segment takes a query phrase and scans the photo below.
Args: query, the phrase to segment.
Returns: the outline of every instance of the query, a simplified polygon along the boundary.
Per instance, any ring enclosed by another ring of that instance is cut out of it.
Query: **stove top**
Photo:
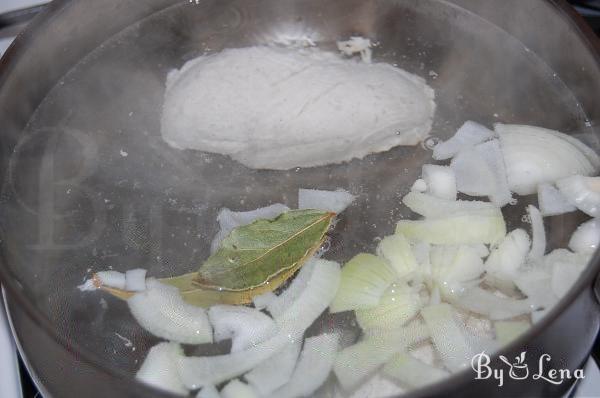
[[[4,309],[1,294],[0,297],[0,398],[36,398],[41,396],[30,377],[22,361],[14,344]],[[32,16],[40,10],[42,5],[48,1],[41,0],[0,0],[0,56],[4,53],[18,32]],[[585,378],[582,382],[576,384],[567,396],[571,398],[600,398],[600,370],[594,361],[590,359],[584,370]],[[600,0],[568,0],[586,20],[600,37]]]

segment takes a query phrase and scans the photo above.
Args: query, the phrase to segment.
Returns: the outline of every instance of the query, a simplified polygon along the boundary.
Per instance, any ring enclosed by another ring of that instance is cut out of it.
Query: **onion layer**
[[[212,330],[205,310],[184,302],[177,288],[165,285],[150,279],[147,282],[147,290],[137,293],[128,300],[130,311],[139,324],[148,331],[158,337],[186,344],[195,344],[212,343]]]
[[[495,130],[499,136],[507,170],[508,183],[511,190],[521,195],[527,195],[535,193],[539,184],[544,183],[552,183],[562,178],[572,175],[591,175],[597,172],[600,162],[592,150],[580,142],[560,132],[533,126],[495,124]]]

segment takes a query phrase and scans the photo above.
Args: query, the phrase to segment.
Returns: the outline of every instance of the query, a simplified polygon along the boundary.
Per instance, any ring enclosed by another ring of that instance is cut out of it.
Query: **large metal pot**
[[[436,90],[438,106],[434,134],[447,137],[465,120],[519,122],[557,129],[577,136],[598,150],[600,134],[595,124],[600,120],[600,61],[594,37],[563,1],[375,0],[204,0],[196,4],[173,0],[57,0],[19,36],[0,64],[0,159],[4,173],[0,210],[1,250],[0,274],[14,330],[27,365],[47,397],[161,396],[165,394],[136,383],[132,376],[148,347],[157,342],[130,319],[123,303],[96,295],[83,295],[75,289],[89,269],[146,267],[158,277],[190,271],[206,255],[218,207],[238,205],[241,198],[249,208],[289,196],[300,186],[359,188],[363,202],[347,216],[353,225],[341,225],[338,239],[345,250],[334,246],[331,253],[341,258],[356,247],[371,250],[373,237],[390,233],[394,225],[383,222],[391,211],[398,218],[397,195],[407,189],[431,154],[423,148],[400,148],[362,161],[293,173],[250,171],[221,157],[174,150],[160,141],[159,118],[166,72],[205,51],[264,43],[284,35],[313,35],[324,48],[355,33],[380,41],[375,59],[390,62],[428,79]],[[600,327],[598,295],[592,288],[600,266],[598,254],[572,290],[549,315],[502,353],[511,359],[526,350],[528,365],[536,370],[540,356],[546,352],[551,358],[546,367],[575,370],[587,359]],[[541,379],[522,381],[505,378],[502,388],[495,379],[476,380],[469,369],[439,384],[414,392],[409,396],[560,396],[571,386],[569,380],[554,385]],[[561,247],[581,219],[574,215],[548,219],[550,246]],[[517,226],[526,199],[506,215]],[[131,339],[136,350],[124,345],[116,332]],[[504,365],[496,358],[489,366],[499,368]],[[360,225],[360,233],[348,232]]]

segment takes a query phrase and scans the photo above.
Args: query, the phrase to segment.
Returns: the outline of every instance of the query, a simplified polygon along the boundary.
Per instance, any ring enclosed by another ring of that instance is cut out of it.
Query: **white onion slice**
[[[103,286],[105,286],[117,289],[125,290],[126,284],[126,274],[116,271],[102,271],[95,274],[96,278],[100,281]]]
[[[183,351],[179,345],[175,343],[160,343],[151,348],[136,375],[136,379],[144,383],[165,391],[180,395],[187,395],[188,391],[183,384],[179,377],[176,366],[178,357],[183,356]]]
[[[387,376],[399,381],[404,385],[412,388],[416,388],[434,383],[450,376],[450,373],[442,369],[427,364],[406,353],[399,353],[392,358],[383,368],[383,373]]]
[[[215,385],[248,372],[286,346],[301,339],[304,332],[323,312],[329,305],[337,290],[340,278],[340,264],[324,260],[317,260],[310,278],[304,290],[298,297],[276,321],[280,329],[279,333],[272,338],[258,345],[247,350],[225,355],[206,357],[192,357],[180,358],[178,364],[179,372],[187,388],[193,389],[208,385]]]
[[[157,337],[186,344],[195,344],[212,343],[212,330],[205,310],[201,308],[186,303],[182,298],[177,288],[162,284],[150,278],[146,283],[147,287],[145,291],[137,293],[127,300],[131,313],[139,324],[145,329]]]
[[[308,189],[300,189],[298,196],[298,209],[313,209],[333,212],[338,214],[342,212],[355,200],[355,196],[344,190],[331,191]]]
[[[340,286],[335,297],[330,306],[330,312],[334,313],[352,310],[374,308],[379,302],[381,297],[389,286],[397,279],[396,274],[384,260],[377,256],[364,253],[360,253],[344,265],[342,269]]]
[[[262,310],[263,309],[267,308],[273,301],[277,299],[277,295],[275,293],[271,292],[266,292],[266,293],[256,296],[253,299],[253,303],[256,309]]]
[[[547,183],[543,183],[538,186],[538,202],[540,211],[543,216],[553,216],[571,212],[577,210],[576,207],[569,203],[566,197],[560,193],[560,191],[550,184]]]
[[[417,179],[413,184],[411,187],[411,191],[422,192],[428,191],[427,190],[427,183],[422,179]]]
[[[577,253],[591,254],[597,249],[600,242],[600,219],[595,218],[581,224],[572,235],[568,245],[570,249]]]
[[[419,313],[423,303],[418,291],[406,285],[400,285],[392,284],[381,298],[377,306],[373,308],[355,311],[357,322],[363,330],[371,329],[390,330],[404,325]]]
[[[455,171],[457,187],[459,191],[471,196],[488,196],[493,203],[498,206],[503,206],[510,202],[511,198],[503,155],[498,140],[492,140],[475,146],[475,147],[460,152],[451,162],[451,168]]]
[[[208,312],[209,319],[214,331],[214,340],[218,342],[229,339],[232,340],[231,352],[238,352],[261,343],[277,334],[277,328],[272,318],[257,309],[243,306],[223,305],[215,305],[210,308]]]
[[[250,386],[244,383],[237,379],[235,379],[226,384],[225,386],[221,391],[221,398],[259,398],[259,396],[255,390]]]
[[[290,381],[296,365],[302,344],[300,341],[290,344],[259,365],[244,376],[247,382],[262,396],[267,396]]]
[[[537,261],[543,257],[546,250],[546,236],[544,223],[543,218],[539,210],[533,205],[529,205],[527,208],[529,218],[531,222],[532,234],[532,238],[531,249],[529,255],[529,260]]]
[[[496,337],[500,344],[504,345],[514,340],[527,331],[531,327],[531,323],[527,321],[499,321],[495,323],[495,331]]]
[[[427,194],[416,192],[411,192],[403,197],[402,201],[412,211],[427,218],[437,218],[446,217],[452,214],[475,212],[481,210],[485,210],[494,211],[497,207],[490,203],[479,201],[464,200],[452,201],[438,198]]]
[[[469,338],[464,327],[460,322],[454,309],[449,304],[443,303],[438,305],[425,307],[421,312],[430,333],[433,343],[446,367],[452,371],[456,371],[466,368],[470,362],[471,358],[477,353],[473,347],[469,344]]]
[[[287,206],[278,203],[266,207],[260,208],[250,211],[236,212],[226,208],[221,209],[217,217],[220,229],[214,238],[211,244],[211,253],[214,253],[218,248],[222,240],[234,229],[240,226],[247,225],[259,219],[272,219],[285,212],[290,210]]]
[[[221,396],[217,389],[213,386],[205,386],[197,393],[196,398],[221,398]]]
[[[126,279],[125,290],[133,292],[145,291],[146,287],[146,275],[147,271],[144,269],[134,269],[126,271],[125,276]]]
[[[458,191],[473,196],[487,196],[493,192],[495,188],[495,177],[494,170],[491,170],[486,160],[475,147],[471,147],[459,152],[452,160],[450,166],[455,173],[457,186]]]
[[[467,288],[463,293],[452,298],[452,303],[461,308],[472,312],[478,314],[484,315],[488,317],[492,320],[499,320],[512,318],[517,316],[531,313],[536,307],[528,300],[517,300],[509,297],[505,298],[478,287]]]
[[[528,254],[530,250],[530,238],[526,231],[522,229],[515,229],[509,233],[496,249],[494,249],[486,261],[485,265],[487,273],[492,276],[499,279],[512,281],[517,276],[519,268],[525,263]]]
[[[495,244],[501,241],[506,234],[506,225],[502,214],[499,209],[495,208],[490,210],[481,210],[474,212],[451,214],[445,217],[432,219],[420,220],[415,221],[411,220],[403,220],[399,221],[396,228],[396,232],[404,235],[409,239],[417,241],[423,241],[434,244],[476,244],[480,243],[489,244]]]
[[[488,194],[491,202],[500,207],[501,207],[511,202],[512,196],[508,183],[506,167],[504,161],[504,157],[498,140],[493,140],[477,145],[475,148],[481,156],[485,159],[488,166],[492,171],[494,178],[493,182],[494,186],[493,190]]]
[[[554,293],[558,298],[563,297],[575,283],[586,266],[591,256],[591,253],[582,254],[580,253],[573,253],[565,249],[556,249],[547,255],[544,259],[545,266],[550,269],[552,274],[551,281],[551,286]]]
[[[561,297],[565,296],[578,279],[582,272],[585,266],[580,264],[566,263],[555,263],[553,266],[551,283],[552,289],[557,297],[561,298]]]
[[[446,141],[440,143],[433,148],[433,158],[436,160],[444,160],[452,158],[461,151],[493,138],[495,133],[481,124],[471,121],[467,121],[459,128],[455,135]]]
[[[304,343],[304,347],[300,355],[298,363],[289,382],[271,395],[272,398],[286,398],[309,397],[325,382],[331,372],[339,345],[339,336],[336,334],[323,334],[318,336],[307,338]]]
[[[339,352],[335,360],[334,372],[342,388],[347,391],[351,391],[367,380],[378,369],[391,359],[396,353],[404,351],[409,346],[425,340],[430,336],[429,330],[418,323],[414,322],[404,327],[383,331],[375,329],[366,331],[364,340],[346,348]]]
[[[401,387],[398,383],[390,378],[378,373],[377,373],[364,382],[349,394],[337,385],[334,391],[333,398],[366,398],[399,397],[407,392],[405,388]],[[373,395],[373,392],[377,392],[377,395]]]
[[[414,255],[410,244],[402,234],[393,234],[382,239],[377,248],[377,255],[387,260],[396,273],[398,278],[402,278],[416,271],[418,267],[417,261]]]
[[[438,198],[455,201],[456,200],[457,190],[456,178],[454,172],[450,167],[428,164],[422,166],[422,178],[425,182],[427,186],[427,192],[433,196]]]
[[[537,267],[523,272],[514,279],[515,284],[524,295],[526,295],[529,302],[537,308],[549,308],[557,301],[557,297],[554,294],[551,288],[551,278],[550,271],[540,267]]]
[[[306,288],[306,286],[311,279],[313,272],[318,260],[314,258],[311,258],[305,263],[287,288],[278,296],[268,304],[267,311],[277,320],[298,298]]]
[[[431,278],[435,281],[435,285],[438,286],[443,297],[447,297],[456,294],[460,294],[466,286],[473,282],[478,283],[478,279],[484,271],[484,265],[483,261],[475,249],[466,245],[457,246],[447,245],[433,247],[430,255],[431,267]]]
[[[572,205],[587,214],[593,217],[600,217],[600,177],[588,177],[579,175],[575,175],[557,181],[556,184],[560,191]]]
[[[542,183],[552,183],[562,178],[572,175],[591,175],[597,172],[599,163],[592,150],[579,141],[575,144],[575,139],[557,131],[532,126],[495,124],[495,130],[499,136],[506,166],[509,186],[512,191],[524,196],[535,193],[538,185]]]

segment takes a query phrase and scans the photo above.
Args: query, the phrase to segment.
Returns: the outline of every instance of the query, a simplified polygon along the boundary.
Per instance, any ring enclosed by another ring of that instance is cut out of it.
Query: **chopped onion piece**
[[[476,244],[480,243],[491,244],[495,244],[502,240],[506,234],[506,226],[500,209],[493,209],[491,210],[480,210],[475,212],[461,213],[451,215],[441,218],[421,220],[417,221],[407,220],[403,220],[397,223],[396,233],[404,234],[408,239],[415,240],[419,240],[435,244]]]
[[[575,284],[585,267],[586,263],[557,261],[552,264],[552,271],[551,286],[553,291],[557,297],[561,298],[566,295],[573,285]]]
[[[600,217],[600,177],[588,177],[579,175],[575,175],[557,181],[556,184],[560,191],[572,205],[587,214],[593,217]]]
[[[519,268],[525,263],[528,254],[530,250],[530,241],[529,236],[525,230],[521,229],[515,229],[508,234],[496,249],[492,251],[485,264],[487,273],[495,278],[505,281],[511,281],[517,276]]]
[[[572,235],[569,242],[569,248],[577,253],[591,254],[597,249],[600,242],[600,220],[595,218],[593,219],[582,223]]]
[[[473,287],[465,290],[462,294],[454,296],[451,301],[456,306],[474,313],[484,315],[488,317],[492,320],[498,320],[507,319],[522,315],[531,313],[536,308],[529,299],[519,300],[508,297],[507,298],[501,297],[491,292],[478,287]]]
[[[509,186],[512,191],[520,195],[527,195],[535,193],[539,184],[544,183],[552,183],[562,178],[572,175],[591,175],[597,172],[600,163],[592,150],[580,142],[560,132],[532,126],[495,124],[495,130],[499,136],[506,166]]]
[[[336,262],[317,260],[310,278],[303,291],[297,298],[276,321],[280,329],[279,333],[272,338],[256,346],[243,351],[224,355],[205,357],[190,357],[180,358],[178,362],[179,372],[185,385],[192,390],[207,385],[214,385],[218,384],[247,372],[271,357],[286,346],[301,339],[304,332],[325,310],[333,299],[339,285],[340,277],[340,266]]]
[[[442,218],[452,214],[458,214],[485,211],[493,211],[498,208],[491,203],[471,200],[460,200],[454,201],[438,198],[427,194],[415,192],[409,192],[403,199],[403,203],[414,212],[428,218]]]
[[[410,191],[423,192],[427,191],[427,183],[422,179],[417,179],[413,184]]]
[[[428,193],[435,197],[452,201],[456,200],[457,193],[456,178],[453,171],[450,167],[428,164],[422,166],[422,177],[426,184]]]
[[[411,324],[391,330],[368,329],[365,333],[365,338],[360,342],[346,348],[337,354],[334,367],[334,371],[343,389],[351,391],[366,380],[379,368],[392,358],[394,354],[404,351],[408,347],[425,340],[430,336],[428,328],[417,322],[412,322]]]
[[[457,156],[452,159],[450,166],[455,173],[458,191],[473,196],[486,196],[494,191],[494,182],[495,178],[494,173],[490,168],[486,161],[477,150],[473,147],[460,152]]]
[[[95,277],[100,281],[103,286],[105,286],[117,289],[125,290],[126,284],[126,274],[116,271],[102,271],[95,274]]]
[[[543,216],[553,216],[571,212],[577,210],[576,207],[569,203],[566,197],[560,193],[561,192],[552,185],[548,183],[543,183],[538,186],[538,202],[540,211]]]
[[[457,318],[455,310],[449,304],[443,303],[439,305],[424,307],[421,313],[430,332],[432,341],[446,367],[452,371],[456,371],[466,368],[470,363],[472,357],[477,353],[475,348],[470,344],[469,340],[473,336],[468,336],[464,327]]]
[[[493,171],[494,181],[494,189],[487,195],[494,204],[501,207],[511,202],[512,194],[509,188],[507,177],[506,167],[504,163],[504,157],[498,140],[493,140],[480,144],[475,147],[479,154],[485,159],[488,166]]]
[[[399,381],[404,385],[412,388],[416,388],[435,383],[448,377],[450,373],[444,370],[427,364],[406,353],[398,353],[383,367],[383,373],[387,376]]]
[[[215,305],[210,308],[208,312],[209,319],[214,329],[214,338],[216,342],[231,339],[232,341],[231,352],[238,352],[259,344],[272,337],[277,333],[277,328],[274,321],[267,315],[257,309],[243,306],[223,305]]]
[[[344,190],[331,191],[307,189],[300,189],[298,199],[298,209],[313,209],[333,212],[338,214],[342,212],[355,200],[355,196]]]
[[[338,353],[334,366],[334,371],[340,384],[344,390],[350,391],[356,388],[366,380],[379,368],[384,364],[396,353],[405,350],[404,346],[388,346],[379,344],[375,341],[367,340],[363,341],[346,348]]]
[[[428,218],[439,218],[446,217],[453,214],[475,212],[482,210],[494,211],[497,207],[488,202],[463,200],[453,201],[442,199],[426,194],[415,192],[409,192],[403,199],[403,203],[414,212]]]
[[[398,383],[387,377],[381,374],[377,373],[364,382],[349,394],[340,387],[336,386],[333,397],[338,398],[346,397],[351,398],[365,398],[398,397],[406,393],[406,389],[401,387]],[[373,395],[373,392],[377,392],[377,395]]]
[[[163,390],[179,395],[187,395],[188,391],[183,384],[178,375],[176,365],[177,359],[183,355],[183,350],[177,343],[160,343],[151,348],[135,377],[140,381],[157,388]]]
[[[532,313],[531,316],[532,323],[536,323],[543,319],[545,316],[550,310],[551,309],[546,309],[542,310],[539,310]]]
[[[304,343],[304,347],[300,355],[298,363],[289,382],[271,395],[274,398],[286,398],[309,397],[325,382],[331,372],[339,345],[339,336],[336,334],[324,334],[307,338]]]
[[[300,340],[298,342],[289,344],[270,358],[259,365],[244,376],[245,380],[262,396],[266,396],[272,393],[279,388],[288,383],[294,371],[302,345]]]
[[[218,248],[224,238],[234,229],[240,226],[247,225],[259,219],[272,219],[285,212],[290,210],[287,206],[278,203],[266,207],[260,208],[250,211],[240,212],[236,212],[226,208],[221,209],[217,217],[217,220],[221,228],[214,238],[211,244],[211,253],[214,253]]]
[[[528,330],[531,326],[530,322],[524,321],[496,321],[495,324],[495,331],[497,340],[503,345],[507,344],[511,342]]]
[[[430,264],[430,260],[431,244],[426,242],[418,241],[411,245],[415,258],[418,264],[422,267],[428,267]]]
[[[307,284],[311,278],[313,272],[316,264],[319,260],[311,258],[304,264],[289,286],[267,306],[267,310],[275,319],[279,318],[300,295],[306,288]]]
[[[467,121],[460,127],[453,137],[444,142],[442,142],[435,146],[433,150],[433,158],[436,160],[444,160],[452,158],[461,151],[474,146],[490,139],[494,138],[495,133],[481,124],[471,121]]]
[[[147,271],[144,269],[135,269],[126,271],[125,277],[126,279],[125,290],[135,292],[144,291],[146,288],[146,275]]]
[[[334,313],[352,310],[374,308],[379,302],[381,297],[389,286],[395,281],[396,277],[394,272],[383,259],[371,254],[361,253],[356,256],[346,263],[342,269],[340,287],[330,307],[330,311]]]
[[[221,398],[221,396],[217,389],[213,386],[205,386],[197,393],[196,398]]]
[[[477,280],[484,271],[484,266],[483,261],[476,251],[472,247],[464,245],[458,246],[442,245],[444,246],[435,246],[432,250],[430,255],[431,265],[431,277],[439,287],[443,297],[455,294],[460,294],[468,283]]]
[[[420,296],[418,292],[407,285],[400,285],[392,284],[384,294],[376,307],[369,309],[357,310],[355,311],[358,324],[363,330],[370,329],[376,329],[387,330],[396,328],[402,326],[418,314],[423,304]]]
[[[128,300],[130,311],[138,323],[145,329],[154,335],[165,339],[186,344],[195,344],[212,343],[212,331],[205,309],[185,303],[177,288],[162,284],[150,278],[146,283],[147,287],[145,291],[137,293]]]
[[[490,251],[486,245],[482,243],[478,243],[480,244],[475,244],[469,245],[477,254],[481,259],[488,257],[490,253]]]
[[[256,296],[253,299],[253,303],[255,308],[260,310],[265,309],[275,300],[277,299],[277,295],[275,293],[271,292],[266,292],[266,293]]]
[[[404,277],[414,272],[418,267],[417,261],[412,251],[410,244],[402,234],[394,234],[384,238],[377,247],[377,254],[387,260],[396,273],[399,278]]]
[[[213,386],[205,386],[197,393],[196,398],[221,398],[221,396],[217,389]]]
[[[478,145],[460,152],[452,161],[450,166],[455,172],[458,191],[474,196],[488,196],[494,204],[501,207],[510,202],[511,198],[511,193],[509,189],[503,155],[498,140],[493,140]]]
[[[529,255],[529,260],[538,260],[542,258],[545,252],[546,248],[546,235],[545,231],[544,222],[541,214],[537,208],[530,204],[527,208],[528,214],[531,222],[532,234],[532,238],[531,249]]]
[[[523,272],[514,279],[514,282],[521,292],[525,295],[532,305],[538,308],[550,308],[557,300],[557,298],[550,287],[551,285],[551,276],[549,271],[538,267]]]
[[[234,379],[227,384],[221,391],[221,398],[259,398],[259,396],[253,388],[237,379]]]

